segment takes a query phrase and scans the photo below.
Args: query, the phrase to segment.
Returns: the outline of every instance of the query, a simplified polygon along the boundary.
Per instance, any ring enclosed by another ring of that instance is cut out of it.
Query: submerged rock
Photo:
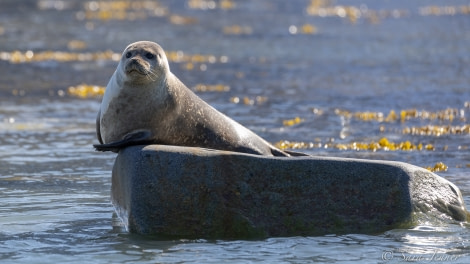
[[[376,233],[399,227],[407,228],[417,224],[421,219],[441,221],[467,221],[468,215],[459,189],[452,183],[422,168],[400,162],[318,157],[270,157],[198,148],[157,145],[127,147],[119,152],[114,165],[112,179],[112,201],[120,217],[131,232],[169,237],[200,238],[256,238],[274,236],[320,235],[335,233]]]

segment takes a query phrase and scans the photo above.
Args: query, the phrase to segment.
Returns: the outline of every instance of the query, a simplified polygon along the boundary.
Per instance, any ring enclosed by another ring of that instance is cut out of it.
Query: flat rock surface
[[[120,151],[114,165],[112,184],[112,199],[118,213],[131,232],[164,236],[218,238],[241,238],[279,236],[316,235],[335,233],[376,233],[395,228],[413,226],[422,220],[438,222],[467,221],[467,212],[459,189],[448,181],[422,168],[400,162],[318,157],[297,157],[291,158],[269,157],[197,148],[156,145],[130,147]]]

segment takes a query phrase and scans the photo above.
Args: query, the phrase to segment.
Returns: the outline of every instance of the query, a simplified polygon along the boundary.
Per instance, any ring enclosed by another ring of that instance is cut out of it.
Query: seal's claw
[[[120,149],[130,146],[137,145],[145,145],[153,143],[155,143],[151,140],[149,140],[150,132],[145,130],[141,130],[131,133],[127,134],[122,140],[104,144],[94,144],[93,147],[98,151],[106,151],[119,152]]]
[[[120,148],[116,147],[109,146],[109,144],[93,144],[93,146],[95,149],[95,150],[104,152],[107,151],[111,151],[116,153],[119,152]]]

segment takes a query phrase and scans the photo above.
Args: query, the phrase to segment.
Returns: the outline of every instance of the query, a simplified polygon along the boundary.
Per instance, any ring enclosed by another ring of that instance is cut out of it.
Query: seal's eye
[[[132,55],[132,53],[131,52],[127,52],[126,54],[126,58],[130,58]]]
[[[146,58],[150,59],[154,59],[155,57],[155,55],[151,53],[147,53],[146,56]]]

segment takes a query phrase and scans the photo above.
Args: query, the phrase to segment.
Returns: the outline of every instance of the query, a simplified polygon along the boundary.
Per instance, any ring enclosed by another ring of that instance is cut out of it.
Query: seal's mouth
[[[147,73],[137,69],[128,69],[130,70],[126,70],[126,74],[131,75],[129,74],[134,74],[147,75]]]

